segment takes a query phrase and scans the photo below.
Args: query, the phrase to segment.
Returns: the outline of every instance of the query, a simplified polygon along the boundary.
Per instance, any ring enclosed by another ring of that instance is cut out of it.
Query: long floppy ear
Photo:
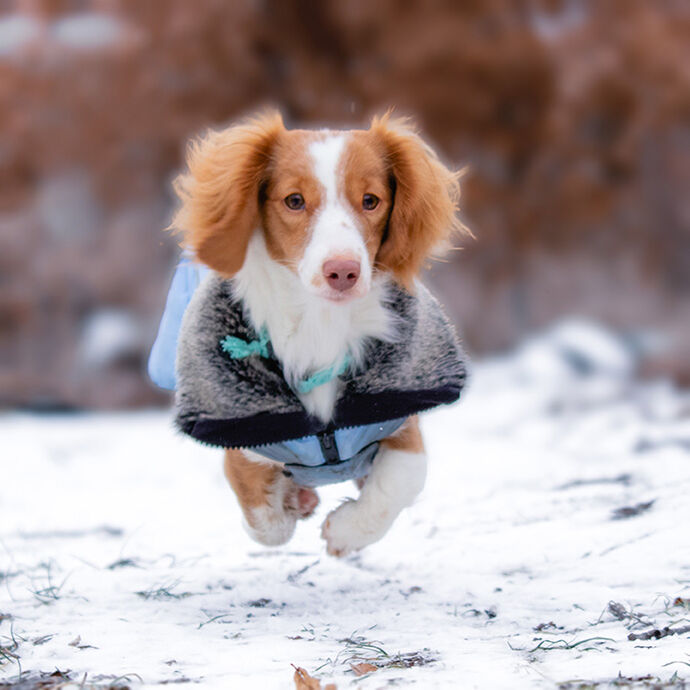
[[[244,123],[221,131],[211,131],[189,146],[187,157],[187,172],[178,176],[174,183],[175,190],[183,203],[173,220],[171,227],[184,233],[184,245],[193,251],[197,259],[225,276],[232,276],[242,267],[248,243],[252,233],[259,223],[259,199],[261,188],[265,181],[272,148],[284,126],[279,113],[269,112]]]
[[[380,268],[391,271],[396,279],[405,286],[411,287],[414,277],[418,274],[427,258],[445,248],[452,233],[464,227],[456,216],[459,193],[458,174],[450,171],[441,163],[436,155],[421,139],[404,119],[392,119],[389,113],[373,119],[370,130],[380,141],[388,162],[393,192],[393,204],[390,214],[387,230],[375,261]]]

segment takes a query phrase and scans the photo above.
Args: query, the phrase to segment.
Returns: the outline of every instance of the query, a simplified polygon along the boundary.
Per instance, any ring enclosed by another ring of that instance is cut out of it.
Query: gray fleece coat
[[[363,365],[355,371],[348,370],[340,376],[343,385],[332,422],[326,424],[308,414],[297,396],[284,379],[279,361],[273,356],[265,357],[257,354],[234,360],[220,347],[221,340],[228,334],[249,342],[259,339],[245,314],[241,302],[234,298],[230,281],[213,274],[198,288],[186,310],[178,341],[176,371],[177,378],[176,423],[180,430],[204,443],[222,447],[262,449],[291,440],[332,434],[338,430],[399,420],[440,404],[453,402],[459,397],[466,375],[464,357],[446,317],[432,295],[421,284],[414,295],[393,284],[389,289],[389,307],[398,317],[398,337],[393,344],[372,339],[367,348]]]

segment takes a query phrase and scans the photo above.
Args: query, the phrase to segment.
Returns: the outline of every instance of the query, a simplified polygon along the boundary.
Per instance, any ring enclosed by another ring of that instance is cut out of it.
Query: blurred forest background
[[[495,353],[567,314],[593,318],[624,334],[640,349],[642,374],[671,376],[680,383],[690,384],[690,7],[688,0],[324,0],[165,0],[0,0],[0,403],[37,409],[116,408],[163,403],[169,398],[146,381],[145,366],[177,253],[176,241],[164,233],[174,205],[170,183],[181,162],[188,137],[269,104],[279,106],[289,124],[359,126],[389,106],[412,116],[448,164],[470,167],[463,186],[462,215],[477,237],[434,268],[430,280],[474,354]]]

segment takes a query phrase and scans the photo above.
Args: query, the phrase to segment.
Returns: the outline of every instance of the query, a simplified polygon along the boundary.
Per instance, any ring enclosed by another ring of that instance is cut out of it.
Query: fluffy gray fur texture
[[[179,335],[176,366],[178,385],[176,399],[176,423],[184,431],[199,420],[241,419],[262,413],[277,414],[305,412],[301,402],[286,382],[276,361],[255,355],[242,359],[232,359],[220,348],[220,341],[229,334],[250,342],[258,338],[244,313],[242,304],[233,295],[231,281],[212,273],[199,287],[186,310]],[[341,378],[343,382],[341,396],[371,395],[388,391],[420,391],[448,386],[462,389],[466,374],[464,358],[452,328],[436,299],[420,283],[414,295],[392,283],[388,290],[388,306],[398,317],[398,336],[394,344],[372,339],[367,347],[364,365],[355,372],[348,371]]]

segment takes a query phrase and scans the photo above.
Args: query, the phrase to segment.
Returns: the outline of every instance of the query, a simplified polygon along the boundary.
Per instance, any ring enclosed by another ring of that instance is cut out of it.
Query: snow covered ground
[[[355,489],[345,484],[324,489],[317,516],[300,524],[294,540],[284,548],[266,549],[251,542],[241,529],[239,509],[221,474],[220,454],[174,434],[168,412],[43,417],[12,413],[0,418],[0,680],[23,678],[29,688],[43,672],[55,684],[70,677],[75,686],[179,683],[228,688],[293,688],[293,664],[338,687],[514,688],[681,687],[690,674],[690,632],[667,634],[690,623],[690,397],[664,383],[638,383],[632,376],[632,357],[620,342],[587,324],[570,323],[532,341],[513,354],[476,365],[469,390],[460,404],[428,414],[423,424],[431,461],[427,489],[382,542],[343,562],[326,556],[318,530],[325,513]],[[357,678],[349,665],[367,659],[379,669]],[[661,631],[661,639],[627,639],[654,629]]]

